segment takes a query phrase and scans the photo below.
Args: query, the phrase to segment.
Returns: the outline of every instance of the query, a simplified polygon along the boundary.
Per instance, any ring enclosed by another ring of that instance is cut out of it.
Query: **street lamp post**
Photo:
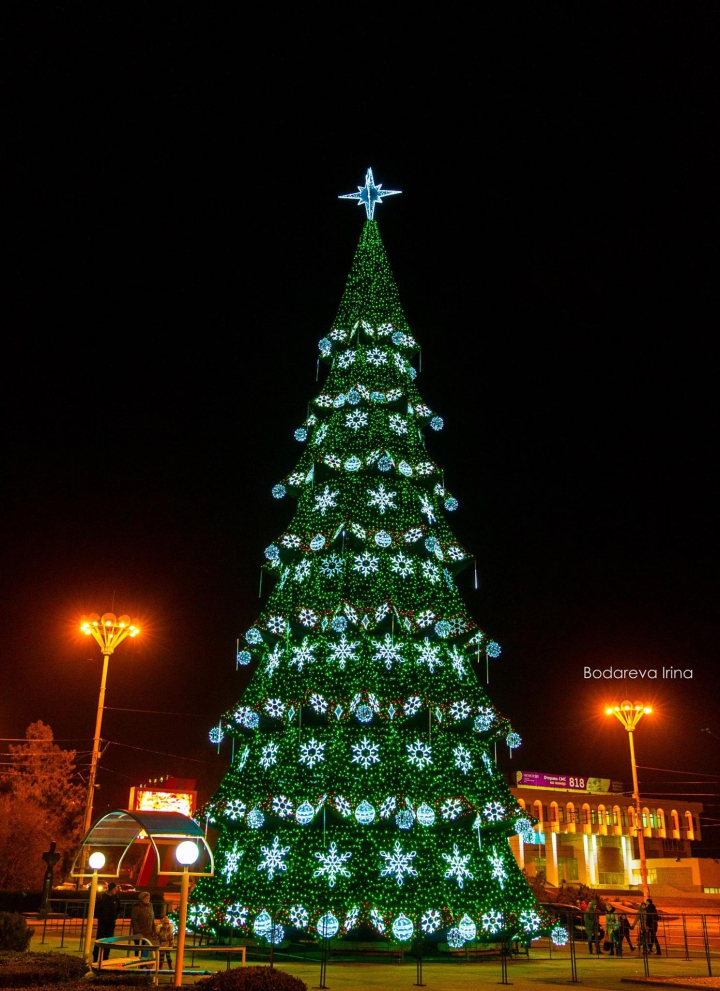
[[[81,631],[87,635],[94,637],[101,649],[103,657],[103,667],[99,697],[88,787],[88,792],[84,824],[84,834],[88,834],[92,821],[94,792],[100,749],[100,739],[109,658],[119,644],[127,637],[136,637],[140,632],[137,620],[132,620],[128,615],[123,615],[118,618],[112,613],[106,613],[102,617],[95,613],[81,620]]]
[[[644,899],[648,898],[649,892],[645,852],[643,820],[640,799],[633,736],[633,732],[643,715],[651,713],[652,709],[639,702],[631,703],[628,699],[617,705],[606,708],[606,714],[616,716],[628,733],[633,781],[633,796],[635,803],[640,866],[641,883]]]
[[[91,880],[88,904],[88,911],[84,945],[84,959],[86,963],[90,963],[93,922],[98,886],[98,871],[104,867],[106,860],[104,853],[97,851],[90,855],[88,863],[92,870]]]
[[[179,844],[176,850],[176,858],[183,867],[181,886],[180,914],[178,931],[174,985],[176,988],[182,986],[184,958],[185,936],[186,931],[189,888],[190,867],[195,864],[199,856],[199,849],[196,843],[190,840],[185,840]]]

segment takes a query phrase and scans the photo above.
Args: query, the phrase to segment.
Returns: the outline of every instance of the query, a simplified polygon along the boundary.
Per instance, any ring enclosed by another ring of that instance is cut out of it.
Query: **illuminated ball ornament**
[[[254,830],[262,829],[265,821],[265,815],[258,809],[254,808],[247,816],[247,823],[250,828]]]
[[[506,743],[508,747],[511,751],[520,747],[522,742],[521,738],[519,734],[515,732],[512,732],[507,735],[506,739]]]
[[[564,926],[557,924],[551,929],[550,934],[551,939],[554,945],[559,946],[565,946],[569,940],[569,936],[568,932]]]
[[[242,666],[246,666],[250,664],[252,659],[252,655],[248,651],[244,650],[238,652],[236,659],[237,664]]]
[[[392,922],[392,931],[394,938],[401,942],[407,942],[412,938],[414,931],[413,923],[402,913]]]
[[[307,440],[307,430],[301,427],[295,430],[294,435],[295,439],[299,442],[303,442]]]
[[[408,477],[412,475],[412,469],[410,465],[405,461],[401,461],[398,466],[398,470],[403,476]]]
[[[476,925],[467,913],[464,914],[459,922],[457,927],[460,934],[466,942],[474,940],[477,934],[477,929]]]
[[[361,394],[355,390],[350,390],[347,394],[347,402],[351,405],[357,405],[361,402],[362,398]]]
[[[317,925],[318,934],[323,938],[330,939],[335,936],[339,929],[339,922],[335,915],[330,912],[328,912],[319,919]]]
[[[252,628],[245,633],[245,638],[248,643],[252,645],[256,645],[262,643],[262,636],[259,630]]]
[[[451,629],[450,623],[444,620],[437,622],[434,627],[436,635],[442,638],[446,638],[450,635]]]
[[[355,713],[355,715],[359,722],[366,724],[372,722],[374,715],[372,708],[365,704],[359,706]]]
[[[387,472],[391,470],[393,466],[393,460],[387,456],[383,456],[378,460],[377,464],[379,471]]]
[[[458,500],[453,497],[450,497],[445,500],[444,504],[445,508],[449,512],[453,512],[457,510],[459,506]]]
[[[262,910],[256,917],[253,924],[253,929],[256,935],[262,938],[267,938],[270,932],[272,925],[272,921],[269,914],[266,910]]]
[[[427,827],[433,825],[437,816],[434,811],[430,806],[423,802],[418,808],[416,814],[418,822],[423,826]]]
[[[491,640],[486,647],[486,652],[488,656],[492,658],[496,658],[500,656],[501,652],[501,648],[499,644]]]
[[[322,549],[325,545],[326,541],[324,536],[321,534],[317,534],[310,542],[310,546],[313,551],[317,551]]]
[[[377,545],[384,548],[388,547],[392,545],[392,539],[390,535],[385,531],[381,530],[375,536],[375,541]]]
[[[211,743],[216,744],[220,744],[224,738],[224,733],[221,726],[219,725],[212,728],[209,732],[209,738]]]
[[[409,830],[413,827],[415,819],[414,813],[408,809],[402,809],[395,815],[395,822],[399,829],[404,830]]]
[[[515,824],[515,831],[525,843],[533,843],[535,833],[531,821],[524,817],[517,820]]]
[[[444,423],[443,419],[439,416],[434,416],[430,421],[430,427],[435,431],[440,431],[444,428]]]
[[[346,630],[348,624],[347,619],[343,616],[336,616],[332,621],[332,628],[335,632],[342,633]]]
[[[453,949],[460,949],[465,944],[465,940],[457,927],[454,927],[448,930],[446,939],[449,947]]]
[[[286,490],[285,486],[281,484],[276,484],[272,489],[272,494],[275,499],[280,499],[284,498],[286,494]]]
[[[298,806],[295,813],[295,818],[300,825],[306,825],[310,823],[314,817],[315,813],[313,805],[306,801]]]
[[[362,463],[357,457],[353,456],[345,460],[344,466],[347,471],[354,472],[358,471],[362,464]]]
[[[375,808],[370,803],[363,799],[355,811],[355,819],[362,825],[368,825],[374,821],[376,815]]]

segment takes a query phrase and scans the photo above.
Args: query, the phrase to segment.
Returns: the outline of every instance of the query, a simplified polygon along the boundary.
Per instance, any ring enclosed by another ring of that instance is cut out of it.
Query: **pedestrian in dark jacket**
[[[659,920],[658,911],[651,897],[647,899],[645,918],[645,923],[647,931],[647,938],[648,952],[652,953],[654,946],[656,949],[656,953],[660,955],[661,951],[657,935]]]
[[[630,939],[631,926],[626,914],[621,913],[618,918],[618,936],[620,951],[622,954],[622,943],[626,939],[631,952],[635,950]]]
[[[116,920],[119,913],[120,903],[118,890],[115,882],[110,882],[106,891],[97,898],[94,915],[97,920],[97,939],[105,938],[114,936]],[[96,942],[93,952],[93,961],[97,962],[100,949]],[[109,956],[110,947],[103,947],[103,960]]]

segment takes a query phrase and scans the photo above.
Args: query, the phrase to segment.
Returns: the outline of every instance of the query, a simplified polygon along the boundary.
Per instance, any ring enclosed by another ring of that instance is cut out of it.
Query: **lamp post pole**
[[[84,836],[91,830],[94,794],[100,751],[102,718],[103,714],[109,658],[117,647],[127,636],[134,637],[141,633],[136,620],[131,620],[129,616],[123,615],[118,618],[112,613],[106,613],[102,617],[95,613],[81,620],[81,631],[87,635],[92,635],[100,647],[103,657],[103,666],[97,712],[89,779],[84,825]]]
[[[606,714],[612,714],[616,716],[625,728],[628,734],[633,782],[633,797],[635,802],[636,816],[636,824],[639,852],[641,883],[644,899],[648,899],[649,893],[644,838],[644,827],[640,799],[634,745],[633,732],[643,715],[651,713],[651,708],[641,703],[631,703],[628,699],[619,704],[606,709]]]
[[[96,852],[90,855],[89,864],[92,869],[92,873],[88,904],[88,910],[87,921],[84,944],[84,959],[86,963],[90,963],[91,953],[92,933],[95,907],[98,887],[98,872],[105,864],[106,857],[100,852]]]
[[[183,871],[181,879],[181,892],[179,925],[178,929],[174,986],[178,987],[182,986],[184,959],[185,937],[186,932],[190,869],[196,862],[199,856],[199,848],[193,841],[187,840],[179,844],[176,850],[176,858],[183,866]]]

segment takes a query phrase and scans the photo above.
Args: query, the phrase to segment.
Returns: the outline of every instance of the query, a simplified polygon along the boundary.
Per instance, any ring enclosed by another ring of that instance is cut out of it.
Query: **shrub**
[[[253,966],[245,968],[236,968],[226,971],[219,972],[196,982],[195,987],[201,988],[205,991],[308,991],[307,986],[302,980],[284,972],[268,967]]]
[[[57,953],[2,953],[0,957],[0,988],[40,987],[71,982],[83,977],[88,968],[82,959],[69,955]]]
[[[0,950],[19,951],[21,952],[27,950],[34,931],[28,926],[26,920],[17,912],[0,912]]]

